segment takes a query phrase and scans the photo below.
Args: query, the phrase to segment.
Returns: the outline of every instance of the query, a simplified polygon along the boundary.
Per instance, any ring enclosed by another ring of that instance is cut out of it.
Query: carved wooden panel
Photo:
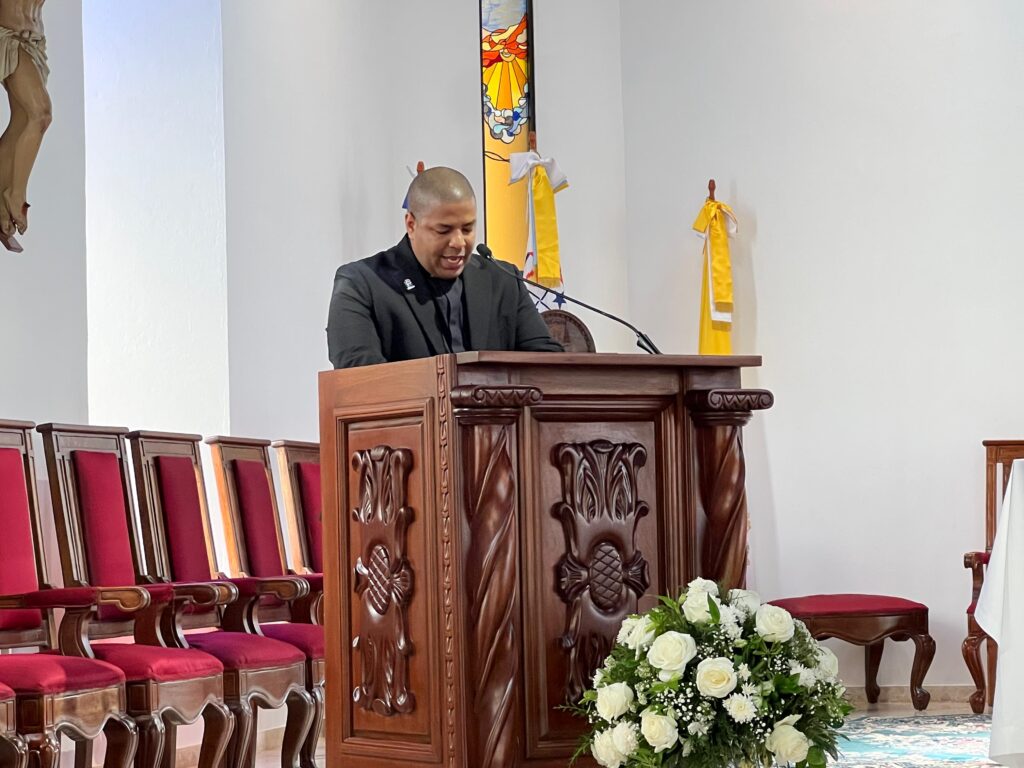
[[[438,518],[423,513],[435,499],[435,476],[428,470],[434,459],[431,425],[435,419],[429,407],[414,415],[405,409],[382,418],[349,421],[339,437],[340,470],[347,472],[346,495],[337,513],[346,526],[341,573],[342,636],[350,638],[338,649],[343,670],[335,700],[345,699],[346,723],[342,736],[346,754],[382,757],[396,752],[411,760],[439,760],[443,738],[443,668],[439,663],[438,617],[442,611],[440,566],[433,543],[440,534]],[[378,506],[369,525],[362,522],[368,495]],[[381,731],[391,734],[386,747],[376,739]],[[374,460],[374,451],[386,454]],[[398,514],[405,507],[411,514]]]
[[[412,451],[379,445],[369,450],[357,451],[352,458],[352,467],[359,477],[359,506],[352,511],[353,518],[358,523],[363,553],[355,564],[355,591],[362,601],[361,633],[353,639],[353,646],[361,656],[361,682],[352,690],[353,702],[384,716],[411,712],[415,706],[415,696],[408,688],[408,658],[413,650],[407,631],[407,609],[413,592],[413,572],[406,555],[406,534],[413,517],[413,510],[406,505],[408,475],[412,465]]]
[[[528,649],[522,674],[525,716],[524,756],[531,764],[566,759],[571,755],[585,724],[559,707],[588,681],[594,664],[602,660],[625,614],[636,610],[638,593],[666,589],[667,553],[678,558],[679,549],[670,532],[669,518],[681,518],[680,494],[670,490],[679,477],[672,472],[655,471],[655,461],[673,455],[674,435],[665,401],[650,399],[629,408],[596,399],[592,402],[552,402],[545,391],[545,404],[531,411],[530,462],[522,481],[524,496],[520,504],[524,646]]]
[[[645,556],[635,545],[636,525],[649,511],[648,503],[640,499],[637,474],[647,461],[647,450],[636,442],[616,443],[601,439],[585,443],[563,443],[554,447],[552,458],[559,470],[562,482],[562,498],[551,511],[562,523],[565,540],[565,553],[556,565],[556,588],[566,607],[566,627],[560,643],[568,655],[565,695],[566,701],[578,701],[587,687],[591,677],[610,650],[614,639],[608,632],[609,623],[620,623],[632,610],[649,585],[649,567]]]

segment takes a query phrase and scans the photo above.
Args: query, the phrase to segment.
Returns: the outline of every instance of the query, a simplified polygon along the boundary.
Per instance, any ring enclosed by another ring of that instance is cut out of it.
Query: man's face
[[[474,199],[457,202],[437,204],[415,216],[410,212],[406,212],[405,221],[408,235],[417,260],[429,274],[437,278],[454,279],[461,274],[475,245],[476,203]]]

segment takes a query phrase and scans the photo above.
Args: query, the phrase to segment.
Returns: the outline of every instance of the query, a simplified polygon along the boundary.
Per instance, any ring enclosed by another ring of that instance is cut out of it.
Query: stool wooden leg
[[[976,690],[969,696],[969,702],[973,712],[979,714],[984,711],[986,704],[986,682],[980,654],[980,645],[984,639],[984,635],[978,634],[969,634],[962,643],[962,654],[973,680]]]
[[[911,676],[911,696],[914,707],[918,710],[923,710],[927,707],[930,700],[930,695],[923,687],[923,681],[935,654],[935,642],[929,634],[916,634],[911,636],[916,647]]]
[[[997,656],[997,644],[993,639],[986,636],[987,666],[986,685],[987,705],[992,706],[994,701],[994,697],[996,680]]]
[[[878,700],[880,689],[877,682],[877,675],[883,651],[883,646],[884,640],[865,646],[865,692],[868,703],[876,703]]]

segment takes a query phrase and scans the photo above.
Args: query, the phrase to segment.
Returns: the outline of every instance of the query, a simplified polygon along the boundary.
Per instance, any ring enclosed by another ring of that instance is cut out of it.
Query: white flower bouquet
[[[589,752],[604,768],[648,768],[674,766],[681,768],[749,768],[792,764],[800,768],[820,768],[837,755],[837,734],[851,708],[839,679],[836,655],[812,639],[805,626],[780,607],[762,603],[755,592],[735,589],[722,597],[715,582],[697,578],[677,600],[661,597],[661,604],[642,615],[629,616],[623,623],[611,653],[594,676],[593,686],[572,709],[592,724],[575,756]]]

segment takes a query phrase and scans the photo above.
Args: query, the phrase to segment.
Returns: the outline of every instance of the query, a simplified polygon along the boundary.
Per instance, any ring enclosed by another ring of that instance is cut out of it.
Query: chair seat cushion
[[[120,669],[103,661],[52,654],[15,654],[0,656],[0,680],[19,694],[54,694],[102,688],[125,683],[125,676]]]
[[[92,646],[97,658],[121,669],[129,681],[149,680],[165,682],[214,676],[223,673],[223,664],[216,658],[199,650],[171,648],[130,643],[116,643],[94,642]]]
[[[305,661],[306,655],[295,646],[271,638],[239,632],[214,631],[206,632],[187,633],[186,637],[190,646],[206,652],[220,660],[226,669],[250,669],[289,665]]]
[[[926,605],[914,601],[892,596],[865,594],[824,594],[775,600],[769,601],[774,605],[784,608],[797,618],[811,618],[821,616],[847,615],[851,616],[872,615],[904,615],[928,610]]]
[[[324,629],[321,625],[301,623],[284,623],[260,624],[264,636],[285,642],[300,649],[308,659],[317,659],[325,657],[325,646]]]
[[[16,696],[14,690],[5,685],[0,682],[0,701],[4,701],[12,699]]]

